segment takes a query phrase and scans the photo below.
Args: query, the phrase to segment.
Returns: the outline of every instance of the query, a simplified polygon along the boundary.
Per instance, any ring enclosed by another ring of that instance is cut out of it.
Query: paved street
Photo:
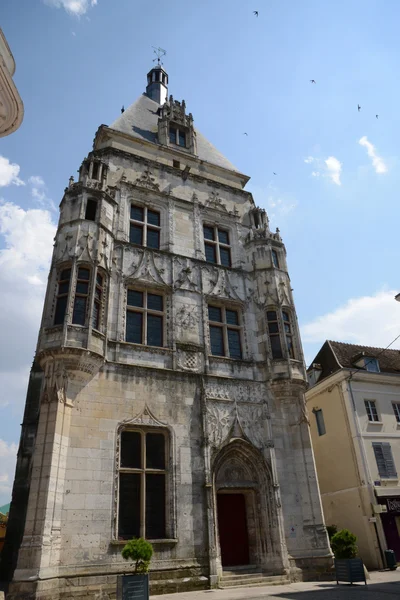
[[[355,599],[362,600],[391,600],[400,599],[400,569],[395,571],[375,572],[370,573],[371,577],[367,586],[363,584],[355,584],[351,586],[347,584],[338,585],[334,582],[304,583],[297,583],[289,585],[279,586],[255,587],[219,590],[211,590],[178,594],[170,594],[162,596],[151,596],[151,600],[161,599],[166,600],[295,600],[351,600]]]

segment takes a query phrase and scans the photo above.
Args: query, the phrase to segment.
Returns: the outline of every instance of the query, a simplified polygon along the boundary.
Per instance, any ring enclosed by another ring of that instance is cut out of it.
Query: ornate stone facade
[[[196,131],[184,104],[169,98],[162,107],[145,94],[110,127],[99,127],[92,151],[82,164],[78,183],[71,178],[62,202],[32,381],[36,387],[28,393],[27,408],[38,405],[37,419],[24,419],[20,451],[29,466],[24,498],[18,483],[23,465],[19,458],[10,522],[20,510],[20,529],[10,527],[6,559],[9,574],[16,567],[8,598],[70,599],[71,591],[86,598],[115,598],[117,575],[129,570],[120,553],[126,529],[126,498],[133,498],[123,487],[124,475],[147,476],[148,462],[126,469],[125,437],[133,434],[145,444],[155,435],[162,441],[164,458],[151,476],[162,475],[164,504],[151,509],[150,487],[142,488],[137,517],[137,532],[163,531],[152,539],[154,546],[152,591],[216,586],[226,564],[218,508],[219,495],[243,496],[249,563],[258,565],[266,574],[287,574],[292,580],[311,577],[317,564],[321,570],[330,566],[330,550],[324,525],[304,403],[305,371],[284,246],[278,232],[270,232],[265,211],[256,208],[251,194],[243,190],[248,178],[239,172]],[[153,94],[164,72],[148,75]],[[28,428],[34,440],[28,453],[24,444]],[[154,525],[151,521],[157,509],[161,511]]]

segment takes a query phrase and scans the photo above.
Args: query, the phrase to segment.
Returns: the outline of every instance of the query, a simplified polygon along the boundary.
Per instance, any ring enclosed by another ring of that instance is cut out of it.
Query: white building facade
[[[251,565],[261,574],[288,580],[309,579],[331,567],[331,555],[323,519],[304,398],[306,375],[284,248],[279,232],[271,233],[265,211],[256,207],[251,194],[243,189],[249,178],[239,172],[196,129],[184,103],[167,96],[168,75],[160,65],[149,71],[146,92],[109,127],[102,125],[97,131],[92,151],[82,164],[76,184],[71,177],[60,206],[60,216],[38,344],[21,437],[6,556],[9,573],[16,567],[8,598],[69,598],[73,585],[74,597],[115,598],[117,576],[130,570],[120,553],[126,539],[143,535],[155,545],[150,585],[153,593],[215,586],[223,580],[224,567]]]

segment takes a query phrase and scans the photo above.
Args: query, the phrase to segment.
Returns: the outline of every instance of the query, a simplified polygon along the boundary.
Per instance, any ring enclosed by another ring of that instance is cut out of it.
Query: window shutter
[[[392,478],[397,478],[397,473],[393,457],[390,443],[384,442],[382,445],[383,456],[385,461],[387,473],[387,477]]]
[[[377,464],[379,475],[384,478],[388,477],[387,476],[386,463],[383,452],[382,443],[373,443],[373,447]]]

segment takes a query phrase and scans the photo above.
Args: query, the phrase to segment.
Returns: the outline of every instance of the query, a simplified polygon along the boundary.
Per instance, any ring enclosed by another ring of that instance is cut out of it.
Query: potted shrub
[[[331,539],[331,545],[335,558],[335,566],[337,582],[342,581],[351,583],[356,582],[366,582],[364,566],[361,558],[357,557],[358,549],[356,543],[357,539],[356,536],[346,529],[343,529],[334,534]]]
[[[133,563],[134,570],[132,575],[124,575],[120,580],[118,598],[125,599],[133,598],[136,600],[148,600],[149,596],[149,578],[148,574],[153,551],[153,547],[149,542],[142,538],[134,538],[126,543],[121,553],[124,559]]]

